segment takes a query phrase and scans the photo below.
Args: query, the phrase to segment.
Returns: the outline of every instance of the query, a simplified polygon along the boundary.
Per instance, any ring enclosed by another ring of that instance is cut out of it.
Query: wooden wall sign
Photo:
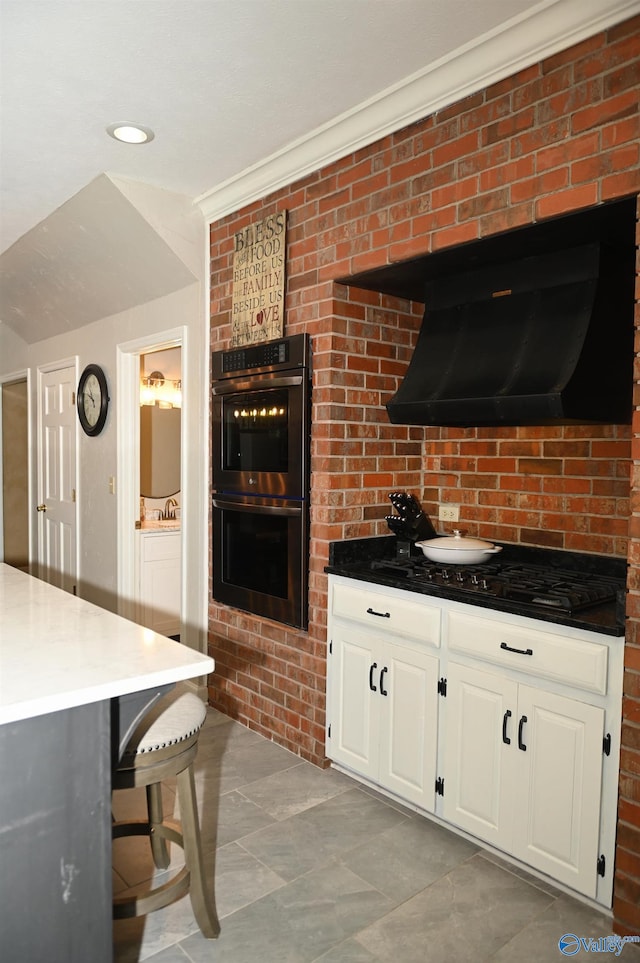
[[[232,347],[250,344],[282,337],[284,326],[284,287],[286,244],[286,209],[266,218],[262,221],[248,226],[234,236],[232,312]]]

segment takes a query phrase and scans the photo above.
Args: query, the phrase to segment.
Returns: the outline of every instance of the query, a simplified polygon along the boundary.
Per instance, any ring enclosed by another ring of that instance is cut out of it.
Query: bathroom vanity
[[[180,634],[181,608],[181,540],[180,522],[169,523],[165,521],[144,521],[139,533],[140,545],[140,576],[139,597],[141,610],[140,621],[146,626],[163,635],[172,636]]]

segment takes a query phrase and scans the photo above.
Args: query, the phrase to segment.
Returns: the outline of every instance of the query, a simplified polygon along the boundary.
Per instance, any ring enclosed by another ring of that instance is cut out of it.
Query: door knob
[[[40,512],[44,512],[48,509],[47,508],[46,504],[39,504],[37,507],[37,511]]]

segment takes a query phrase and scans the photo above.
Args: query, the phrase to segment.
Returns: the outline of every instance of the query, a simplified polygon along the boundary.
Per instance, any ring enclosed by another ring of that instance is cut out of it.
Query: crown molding
[[[545,0],[531,10],[507,22],[323,125],[194,199],[208,224],[212,223],[329,164],[509,76],[640,12],[640,0]]]

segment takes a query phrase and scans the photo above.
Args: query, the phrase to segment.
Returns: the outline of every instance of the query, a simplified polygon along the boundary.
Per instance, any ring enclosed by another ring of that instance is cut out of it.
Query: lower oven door
[[[307,627],[308,545],[308,509],[307,502],[227,494],[213,497],[213,596],[215,600],[257,615],[300,628]]]

